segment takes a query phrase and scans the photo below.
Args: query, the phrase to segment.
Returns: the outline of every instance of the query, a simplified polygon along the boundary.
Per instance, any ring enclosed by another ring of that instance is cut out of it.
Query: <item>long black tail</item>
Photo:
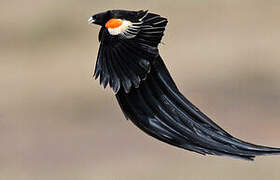
[[[116,95],[118,101],[125,116],[133,122],[137,126],[150,135],[160,140],[172,145],[192,151],[205,155],[207,154],[214,155],[223,155],[250,160],[257,156],[261,155],[280,154],[280,148],[273,148],[251,144],[240,140],[232,136],[221,128],[211,120],[181,94],[173,81],[160,56],[152,62],[151,72],[148,74],[146,79],[142,81],[139,88],[132,88],[130,92],[126,93],[122,87]]]

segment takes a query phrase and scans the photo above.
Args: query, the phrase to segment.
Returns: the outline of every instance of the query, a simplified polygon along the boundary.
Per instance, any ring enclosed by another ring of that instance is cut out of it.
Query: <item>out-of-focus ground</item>
[[[125,119],[120,110],[111,90],[104,90],[91,78],[98,48],[97,35],[99,27],[87,24],[88,17],[95,13],[111,8],[134,9],[148,9],[168,18],[169,22],[164,41],[165,45],[160,45],[160,51],[175,80],[184,94],[203,111],[232,134],[247,141],[272,146],[280,146],[280,60],[280,22],[280,1],[272,0],[232,0],[220,1],[216,0],[160,1],[149,0],[133,1],[121,1],[114,0],[102,1],[86,0],[82,1],[64,0],[59,1],[4,0],[0,2],[0,85],[0,179],[7,180],[131,180],[155,179],[196,180],[204,179],[211,180],[228,179],[280,180],[280,156],[260,157],[254,162],[250,162],[228,158],[203,156],[166,145],[146,135]]]

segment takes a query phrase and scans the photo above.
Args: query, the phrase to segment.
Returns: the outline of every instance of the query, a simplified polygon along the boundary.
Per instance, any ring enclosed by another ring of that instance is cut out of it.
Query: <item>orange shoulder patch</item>
[[[123,22],[121,21],[123,20],[117,19],[111,18],[113,19],[111,19],[108,21],[107,22],[105,25],[106,28],[109,29],[107,28],[112,28],[113,29],[121,26]]]

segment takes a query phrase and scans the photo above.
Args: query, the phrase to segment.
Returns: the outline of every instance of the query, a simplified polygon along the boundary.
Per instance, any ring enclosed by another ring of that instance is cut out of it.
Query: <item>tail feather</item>
[[[255,156],[263,155],[280,154],[280,149],[256,145],[239,140],[228,133],[216,124],[185,98],[179,91],[160,57],[158,57],[152,64],[151,72],[147,75],[147,79],[141,83],[139,88],[131,89],[130,93],[126,93],[121,89],[116,95],[118,101],[126,117],[132,121],[138,127],[148,134],[156,138],[169,144],[205,155],[209,154],[210,155],[229,156],[242,159],[253,160]]]

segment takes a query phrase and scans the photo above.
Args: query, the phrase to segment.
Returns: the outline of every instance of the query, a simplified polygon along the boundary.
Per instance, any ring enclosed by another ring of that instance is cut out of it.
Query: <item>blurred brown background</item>
[[[0,179],[7,180],[130,180],[156,179],[195,180],[205,179],[210,180],[228,179],[280,180],[280,156],[260,157],[254,162],[250,162],[221,157],[203,156],[166,145],[148,136],[135,127],[131,122],[125,120],[110,89],[104,91],[92,77],[98,47],[97,36],[100,27],[86,24],[88,17],[98,12],[113,8],[137,10],[148,9],[168,18],[169,22],[164,41],[165,45],[160,46],[161,53],[176,82],[184,94],[203,111],[232,134],[244,140],[271,146],[280,146],[280,82],[280,53],[279,49],[280,35],[280,0],[209,0],[167,1],[143,0],[139,1],[95,0],[75,1],[71,0],[49,1],[16,0],[12,1],[2,0],[0,4],[0,85]]]

